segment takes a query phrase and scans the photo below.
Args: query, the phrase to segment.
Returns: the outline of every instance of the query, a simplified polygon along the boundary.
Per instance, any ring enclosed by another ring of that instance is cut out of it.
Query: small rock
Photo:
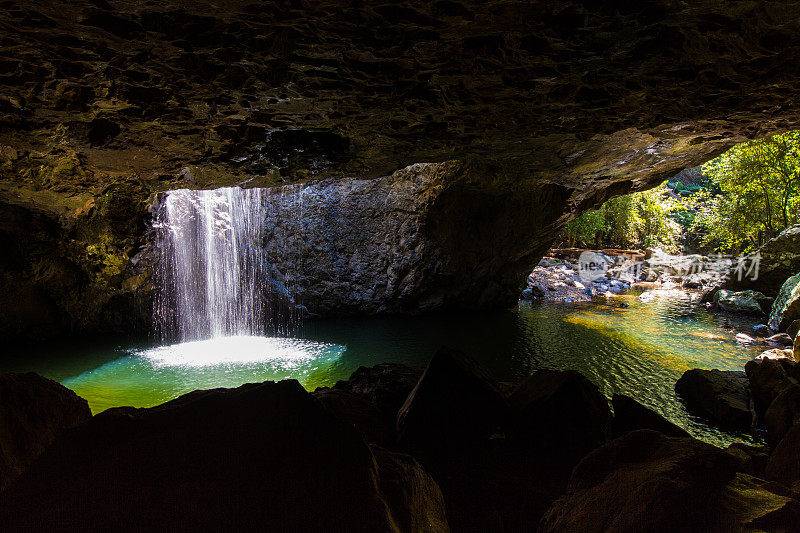
[[[760,355],[756,357],[756,360],[769,359],[786,359],[794,362],[794,358],[792,349],[788,349],[772,348],[774,349],[767,350],[761,353]]]
[[[735,336],[736,341],[743,344],[758,344],[759,342],[758,340],[746,334],[742,333],[737,333]]]
[[[786,332],[789,336],[795,339],[797,336],[798,331],[800,331],[800,319],[796,320],[795,320],[787,327]]]
[[[769,336],[772,332],[766,324],[760,324],[753,327],[753,332],[755,336],[760,337],[765,337]]]
[[[749,393],[748,380],[744,372],[694,369],[685,372],[675,385],[675,390],[684,400],[689,408],[704,416],[721,427],[735,429],[748,430],[752,427],[755,415]]]
[[[785,346],[793,346],[793,340],[788,334],[784,333],[779,333],[766,338],[765,340],[770,343]]]

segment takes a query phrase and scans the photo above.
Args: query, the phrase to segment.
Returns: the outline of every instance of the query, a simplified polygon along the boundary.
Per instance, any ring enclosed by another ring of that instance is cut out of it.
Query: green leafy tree
[[[719,186],[718,191],[705,191],[693,198],[693,204],[698,213],[695,222],[694,230],[704,235],[702,243],[722,251],[744,251],[756,248],[789,226],[798,222],[798,208],[800,204],[800,130],[740,144],[702,167],[703,173]]]

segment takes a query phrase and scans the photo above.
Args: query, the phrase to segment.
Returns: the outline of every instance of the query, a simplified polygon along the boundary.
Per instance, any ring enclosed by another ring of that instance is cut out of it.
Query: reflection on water
[[[0,359],[0,371],[35,371],[62,382],[88,400],[94,412],[118,405],[152,406],[194,389],[237,386],[245,382],[297,378],[308,390],[346,378],[360,366],[394,361],[423,367],[438,347],[445,344],[469,354],[489,368],[500,380],[519,380],[539,368],[574,369],[592,379],[608,397],[615,392],[628,394],[663,414],[698,437],[720,444],[739,438],[713,430],[688,414],[674,393],[674,383],[687,368],[742,369],[745,362],[761,352],[758,347],[736,345],[734,333],[752,327],[754,319],[709,314],[699,304],[697,295],[666,293],[645,304],[634,294],[616,299],[613,305],[582,304],[522,303],[514,310],[486,313],[448,314],[420,317],[380,317],[308,321],[292,338],[234,337],[164,347],[109,341],[87,346],[75,345],[43,348],[40,354],[16,353]]]

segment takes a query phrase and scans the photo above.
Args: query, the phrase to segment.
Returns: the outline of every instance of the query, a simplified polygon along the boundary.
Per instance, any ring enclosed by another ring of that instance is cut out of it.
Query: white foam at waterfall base
[[[345,346],[316,342],[303,339],[256,336],[229,336],[156,347],[138,352],[138,356],[146,359],[156,367],[200,367],[226,365],[244,365],[256,363],[268,363],[286,369],[298,368],[324,355],[330,356],[332,352],[336,352],[332,359],[337,359],[344,350]]]

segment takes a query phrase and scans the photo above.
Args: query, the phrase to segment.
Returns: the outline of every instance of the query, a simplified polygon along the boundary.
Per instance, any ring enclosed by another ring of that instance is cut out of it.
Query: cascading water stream
[[[264,335],[267,322],[265,314],[269,287],[269,266],[261,246],[264,229],[264,189],[230,187],[213,190],[175,190],[168,193],[156,216],[157,244],[160,252],[155,309],[156,325],[162,338],[189,341],[225,336]]]

